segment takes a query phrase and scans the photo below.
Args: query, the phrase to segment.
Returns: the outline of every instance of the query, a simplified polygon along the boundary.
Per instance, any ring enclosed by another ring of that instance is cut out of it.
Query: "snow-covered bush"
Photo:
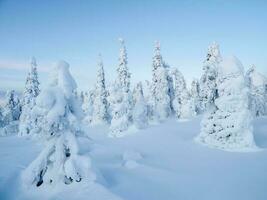
[[[143,91],[142,83],[140,82],[139,82],[134,89],[133,96],[134,107],[133,108],[133,122],[136,127],[140,129],[142,129],[146,127],[148,122],[148,111],[146,102],[144,98]]]
[[[255,145],[252,131],[251,116],[248,106],[248,89],[246,86],[243,71],[243,67],[239,60],[234,57],[230,57],[229,59],[224,59],[219,67],[217,84],[218,90],[218,97],[213,105],[209,108],[202,121],[202,126],[200,135],[197,137],[197,141],[210,146],[222,149],[231,150],[236,150],[253,148]]]
[[[35,58],[33,57],[31,61],[31,67],[26,80],[25,87],[23,94],[22,101],[22,112],[20,117],[19,130],[19,135],[22,136],[26,135],[35,130],[36,130],[36,120],[32,115],[32,108],[35,106],[36,98],[39,94],[40,93],[38,77],[37,66]]]
[[[206,110],[214,101],[216,97],[216,84],[217,70],[218,66],[222,59],[220,53],[219,45],[215,43],[213,43],[209,46],[206,58],[204,62],[203,70],[203,74],[200,79],[200,104],[202,112]]]
[[[69,71],[69,64],[63,61],[58,63],[54,77],[49,87],[42,91],[37,98],[35,107],[33,108],[33,112],[39,116],[41,133],[46,140],[46,145],[37,158],[23,171],[22,175],[23,185],[28,186],[40,186],[44,184],[53,184],[62,183],[69,184],[73,182],[79,182],[84,180],[89,181],[95,180],[95,176],[91,169],[90,158],[79,155],[79,150],[75,135],[79,132],[79,124],[82,117],[81,109],[73,92],[76,90],[76,84]]]
[[[253,115],[257,117],[260,116],[267,115],[267,93],[266,89],[267,83],[267,78],[263,75],[261,73],[257,72],[255,66],[252,66],[248,71],[246,74],[246,79],[248,86],[250,90],[249,103],[250,110],[251,110]]]
[[[194,103],[190,97],[189,93],[186,87],[186,83],[184,78],[182,74],[179,70],[175,69],[174,71],[173,69],[174,90],[174,94],[175,94],[173,102],[173,106],[175,111],[175,114],[178,119],[186,119],[190,118],[195,115],[194,107],[193,103]]]
[[[99,59],[98,66],[97,81],[95,89],[93,115],[92,123],[94,124],[98,124],[107,123],[110,121],[109,116],[108,109],[107,94],[105,82],[105,76],[104,72],[103,63],[101,57]]]

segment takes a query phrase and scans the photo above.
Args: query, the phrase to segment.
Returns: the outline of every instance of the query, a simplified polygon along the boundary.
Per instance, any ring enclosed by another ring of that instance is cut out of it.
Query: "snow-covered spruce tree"
[[[152,75],[151,92],[151,96],[153,100],[152,112],[153,119],[151,120],[157,120],[161,121],[165,120],[168,116],[170,116],[173,110],[173,106],[172,103],[174,96],[173,86],[173,82],[172,78],[169,74],[169,66],[163,61],[162,56],[160,50],[160,46],[159,42],[156,42],[155,48],[152,65]],[[161,92],[162,87],[163,89],[164,87],[164,93],[159,97],[156,96]],[[159,102],[162,100],[164,102]],[[167,80],[162,80],[165,79]]]
[[[79,154],[78,144],[76,140],[76,136],[82,114],[79,104],[74,94],[76,88],[76,84],[69,71],[69,64],[64,61],[60,61],[56,68],[56,75],[46,90],[42,90],[36,101],[36,105],[33,110],[37,115],[41,115],[42,124],[41,129],[41,133],[46,140],[46,146],[39,155],[22,173],[22,182],[24,186],[35,186],[59,184],[60,183],[70,184],[74,182],[87,181],[93,181],[95,176],[91,169],[89,157],[85,157]]]
[[[155,99],[153,112],[156,119],[157,120],[161,122],[162,121],[166,120],[171,114],[170,99],[169,92],[168,81],[167,76],[168,78],[167,70],[164,68],[158,68],[156,71],[157,83],[155,87],[155,92],[156,92],[154,97]]]
[[[1,134],[3,135],[7,135],[15,133],[19,132],[18,131],[18,121],[20,117],[21,111],[21,105],[18,96],[16,95],[14,90],[10,90],[12,91],[7,91],[5,98],[5,103],[2,112],[2,119],[3,117],[2,123],[3,129]]]
[[[249,88],[250,92],[249,105],[250,109],[255,117],[267,115],[267,91],[266,93],[267,78],[256,70],[255,66],[253,66],[247,71],[246,76],[246,78],[247,84]]]
[[[111,97],[110,96],[112,106],[111,111],[112,109],[112,117],[110,129],[111,130],[110,135],[110,136],[119,137],[124,135],[126,134],[122,132],[125,132],[132,123],[132,97],[130,89],[130,75],[127,64],[128,63],[127,58],[127,54],[125,46],[124,41],[123,39],[120,39],[121,46],[119,58],[119,64],[117,70],[117,78],[113,86]]]
[[[190,94],[193,105],[193,110],[196,115],[200,114],[200,90],[199,81],[196,79],[194,79],[191,84],[191,89]]]
[[[105,76],[103,64],[101,57],[102,56],[99,56],[98,67],[97,77],[97,81],[95,89],[94,103],[93,114],[93,122],[91,123],[96,124],[109,123],[110,119],[109,117],[108,110],[107,94],[105,82]]]
[[[0,107],[0,127],[1,129],[4,125],[4,121],[3,110],[1,106]]]
[[[135,126],[139,129],[142,129],[146,127],[148,122],[148,108],[145,100],[144,97],[142,84],[143,83],[139,82],[134,89],[133,96],[134,107],[133,108],[133,122]]]
[[[92,123],[93,117],[94,105],[95,95],[95,91],[93,90],[89,90],[89,91],[85,93],[84,102],[82,105],[82,107],[84,114],[84,122],[88,123]]]
[[[7,91],[5,98],[5,105],[3,111],[4,118],[5,124],[7,124],[13,121],[17,121],[19,119],[21,112],[21,108],[19,99],[15,93],[15,91],[13,90],[9,91]]]
[[[218,72],[217,86],[218,88],[218,97],[215,101],[214,105],[206,113],[202,121],[201,134],[195,139],[198,141],[209,146],[227,150],[239,150],[253,148],[255,145],[252,130],[251,119],[251,114],[248,107],[248,89],[246,86],[245,80],[243,72],[243,67],[240,61],[235,57],[231,57],[223,60],[219,67]]]
[[[174,108],[176,117],[179,119],[186,119],[190,118],[195,115],[194,109],[193,102],[186,87],[186,83],[184,77],[181,72],[177,69],[174,69],[172,73],[173,73],[174,87],[174,93],[175,95],[173,103]]]
[[[143,85],[143,92],[145,101],[147,105],[147,111],[148,119],[153,119],[153,111],[154,99],[152,95],[152,84],[147,80],[146,79]]]
[[[200,83],[200,98],[201,102],[200,103],[202,112],[204,112],[209,106],[211,104],[214,102],[216,94],[216,85],[217,69],[219,64],[222,60],[220,53],[219,45],[215,43],[212,43],[208,48],[208,50],[206,58],[204,62],[203,69],[203,75],[201,76]]]
[[[31,112],[33,107],[35,106],[36,97],[38,96],[40,92],[39,85],[37,68],[36,59],[33,57],[31,61],[31,67],[26,80],[25,87],[23,94],[22,101],[22,112],[20,117],[19,132],[19,136],[23,136],[27,135],[36,130],[36,119],[33,117]]]

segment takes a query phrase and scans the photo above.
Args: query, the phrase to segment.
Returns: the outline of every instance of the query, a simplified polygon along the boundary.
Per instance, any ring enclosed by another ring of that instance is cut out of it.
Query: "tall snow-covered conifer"
[[[242,63],[235,57],[231,57],[226,60],[225,58],[219,66],[217,83],[218,91],[218,97],[215,101],[214,105],[206,113],[202,121],[202,126],[200,135],[197,137],[197,141],[206,145],[227,150],[236,150],[249,149],[255,147],[255,145],[252,131],[251,116],[248,105],[248,89],[246,86]]]
[[[22,172],[23,186],[31,186],[54,185],[58,183],[62,183],[69,184],[82,181],[93,181],[95,176],[91,169],[89,157],[79,155],[79,147],[75,137],[79,129],[80,120],[82,116],[80,105],[75,96],[76,84],[69,71],[69,67],[68,63],[62,61],[57,64],[55,75],[49,87],[41,92],[37,98],[35,107],[33,109],[36,114],[41,116],[41,133],[46,140],[46,146],[35,160]]]
[[[206,58],[204,62],[203,71],[203,75],[201,76],[200,83],[200,90],[201,110],[204,111],[213,103],[216,97],[216,87],[217,69],[219,64],[222,60],[220,52],[219,45],[215,43],[212,43],[208,48],[208,50]]]
[[[29,133],[35,130],[36,130],[36,119],[33,117],[31,112],[33,107],[35,106],[36,98],[39,94],[40,92],[39,85],[37,68],[36,59],[33,57],[31,61],[31,66],[30,70],[26,79],[25,87],[22,99],[22,111],[20,119],[19,130],[19,135],[23,136],[24,135],[31,134]]]
[[[168,65],[164,63],[160,50],[160,46],[159,42],[156,42],[153,59],[152,66],[152,71],[151,96],[153,100],[152,110],[153,114],[152,115],[154,119],[151,120],[156,120],[163,121],[172,114],[173,107],[172,105],[172,101],[174,97],[173,85],[173,81],[170,75],[169,74],[169,67]]]
[[[99,55],[98,68],[97,77],[97,81],[95,89],[94,107],[93,112],[93,123],[95,124],[108,123],[109,121],[108,105],[107,98],[107,94],[105,81],[105,77],[104,68],[102,60],[101,55]]]
[[[128,64],[127,55],[125,44],[123,39],[119,39],[121,45],[119,57],[119,64],[117,70],[117,78],[113,86],[111,97],[110,96],[112,106],[111,110],[112,112],[112,116],[110,130],[111,130],[110,135],[111,136],[116,137],[120,137],[125,135],[125,132],[132,123],[132,97],[130,89],[130,73],[127,64]]]

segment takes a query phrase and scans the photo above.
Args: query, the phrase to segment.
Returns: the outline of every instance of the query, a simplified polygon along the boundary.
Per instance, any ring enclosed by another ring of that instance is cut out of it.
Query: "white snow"
[[[244,73],[244,68],[242,64],[239,59],[234,56],[231,56],[224,58],[221,63],[219,69],[218,67],[218,72],[220,76],[228,76],[228,75]]]
[[[260,151],[247,153],[229,152],[213,149],[194,143],[193,139],[200,131],[200,116],[191,121],[181,123],[173,119],[167,121],[163,124],[157,125],[122,138],[111,138],[107,137],[109,131],[108,127],[103,126],[94,128],[90,127],[86,128],[88,134],[92,140],[81,137],[78,138],[80,153],[90,155],[93,168],[97,169],[97,182],[91,183],[82,182],[68,185],[52,187],[40,187],[36,190],[22,190],[19,184],[19,176],[21,172],[39,153],[43,147],[35,142],[22,138],[11,136],[0,138],[0,199],[17,200],[53,199],[60,200],[115,200],[119,199],[132,200],[175,200],[179,199],[232,200],[267,200],[266,188],[267,182],[267,130],[267,118],[257,118],[254,122],[254,133],[257,146],[264,148]],[[129,161],[126,167],[125,160]]]

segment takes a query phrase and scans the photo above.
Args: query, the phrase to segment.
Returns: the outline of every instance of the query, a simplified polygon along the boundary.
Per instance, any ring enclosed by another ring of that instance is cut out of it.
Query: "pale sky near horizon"
[[[85,90],[92,88],[96,78],[96,68],[98,53],[102,54],[106,75],[109,82],[115,78],[115,72],[118,61],[119,47],[118,37],[125,38],[128,54],[129,68],[134,82],[151,78],[151,66],[155,39],[161,42],[163,59],[172,67],[177,67],[184,75],[187,80],[200,77],[202,70],[202,62],[205,57],[208,45],[214,41],[220,44],[222,56],[236,55],[247,69],[253,63],[261,73],[267,75],[267,0],[261,0],[250,1],[246,0],[207,0],[203,1],[193,0],[171,0],[165,1],[153,0],[87,0],[49,0],[45,1],[31,0],[24,1],[14,0],[0,0],[0,89],[23,89],[26,75],[29,68],[29,61],[32,55],[36,57],[42,85],[46,84],[49,71],[56,61],[63,59],[70,63],[72,72],[78,83],[80,89]]]

